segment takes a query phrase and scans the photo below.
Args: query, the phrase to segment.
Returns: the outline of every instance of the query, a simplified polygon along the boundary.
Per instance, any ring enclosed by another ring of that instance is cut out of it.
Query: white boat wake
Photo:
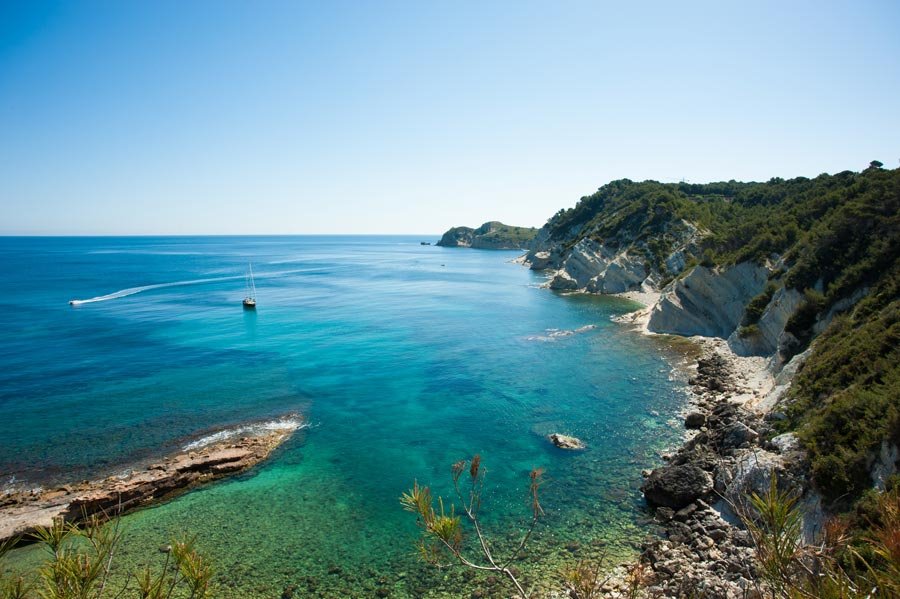
[[[117,299],[152,290],[171,287],[202,284],[234,280],[241,280],[245,278],[243,275],[234,275],[230,276],[215,277],[148,285],[124,289],[108,294],[86,299],[74,299],[69,301],[69,304],[74,306]],[[261,275],[257,273],[256,278],[269,278],[284,275],[306,272],[315,272],[325,269],[319,268],[314,268],[310,269],[300,269],[267,273]]]
[[[87,299],[74,299],[69,302],[70,305],[78,305],[106,301],[125,297],[146,291],[163,288],[233,280],[243,279],[243,276],[229,276],[225,277],[221,277],[182,281],[157,284],[124,289],[109,294]]]

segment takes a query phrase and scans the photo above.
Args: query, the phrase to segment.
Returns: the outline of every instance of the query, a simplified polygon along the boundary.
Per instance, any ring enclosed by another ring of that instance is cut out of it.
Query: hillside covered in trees
[[[743,263],[764,266],[766,275],[757,295],[747,298],[736,335],[753,338],[767,311],[786,310],[778,342],[779,364],[808,349],[808,355],[783,403],[786,413],[780,429],[797,431],[809,453],[813,482],[835,508],[846,507],[872,486],[871,467],[879,454],[896,450],[900,436],[900,169],[888,170],[876,161],[863,171],[753,183],[731,181],[705,184],[614,181],[580,200],[574,208],[560,211],[545,224],[529,257],[533,268],[558,270],[565,278],[559,288],[602,290],[595,282],[582,283],[597,271],[608,277],[612,266],[635,275],[630,279],[616,276],[632,288],[651,286],[665,292],[699,265],[718,273]],[[798,298],[787,309],[787,298]]]

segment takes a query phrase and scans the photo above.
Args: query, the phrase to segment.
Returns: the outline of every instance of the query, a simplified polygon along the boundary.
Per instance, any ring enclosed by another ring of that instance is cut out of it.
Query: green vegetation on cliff
[[[722,182],[705,184],[614,181],[579,201],[574,208],[558,212],[544,227],[550,240],[568,250],[586,236],[611,248],[637,243],[664,279],[680,273],[668,271],[664,259],[675,247],[676,233],[692,226],[699,232],[686,249],[686,264],[727,265],[748,261],[769,265],[773,270],[769,287],[747,306],[740,333],[754,335],[758,320],[778,288],[785,287],[803,292],[803,302],[784,328],[796,341],[786,344],[787,359],[817,339],[791,390],[788,428],[797,429],[810,454],[815,482],[829,500],[847,506],[872,485],[870,470],[883,442],[900,443],[900,169],[886,170],[876,161],[860,173],[847,171],[813,178],[773,179],[763,183]]]
[[[880,453],[882,443],[900,445],[900,268],[895,257],[894,264],[865,298],[859,302],[850,314],[838,316],[816,341],[812,354],[794,381],[791,394],[793,400],[789,414],[792,428],[797,428],[810,453],[814,481],[829,500],[848,505],[873,484],[870,475],[873,457]]]
[[[559,211],[546,225],[551,238],[572,245],[586,235],[614,248],[624,239],[635,240],[659,237],[681,221],[688,221],[706,232],[698,246],[697,260],[705,256],[714,263],[729,264],[748,260],[764,262],[773,255],[782,256],[793,267],[786,283],[801,290],[816,285],[819,279],[831,298],[837,299],[860,284],[870,282],[897,256],[900,240],[897,205],[900,188],[900,171],[869,168],[860,173],[846,171],[833,175],[824,174],[812,179],[801,177],[788,180],[775,178],[763,183],[720,182],[704,184],[614,181],[602,187],[594,194],[582,198],[574,208]]]

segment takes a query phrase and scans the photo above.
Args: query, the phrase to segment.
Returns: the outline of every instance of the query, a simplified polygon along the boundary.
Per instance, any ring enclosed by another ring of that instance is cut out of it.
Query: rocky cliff
[[[696,335],[726,339],[735,354],[747,356],[775,356],[784,345],[784,330],[789,320],[802,305],[803,295],[795,289],[778,288],[763,307],[761,316],[750,326],[741,326],[747,319],[747,307],[765,291],[770,279],[779,277],[777,255],[762,264],[752,261],[717,266],[698,264],[704,239],[712,235],[699,225],[680,219],[665,223],[655,232],[649,232],[640,227],[635,230],[618,230],[612,239],[604,239],[585,228],[554,238],[551,234],[549,224],[538,232],[533,246],[523,260],[531,269],[547,272],[547,286],[554,290],[607,294],[614,294],[634,291],[659,293],[659,299],[652,308],[647,328],[651,332],[691,336]],[[772,360],[773,371],[777,371],[783,361]]]
[[[526,249],[531,247],[538,232],[537,228],[530,228],[511,226],[495,221],[490,221],[475,229],[467,227],[454,227],[444,233],[441,239],[436,245],[446,247],[465,247],[479,249]]]
[[[894,448],[900,426],[900,231],[900,171],[871,167],[861,172],[755,183],[663,184],[656,182],[613,181],[580,200],[574,208],[559,211],[538,231],[523,263],[547,274],[546,286],[559,291],[593,293],[652,292],[657,298],[647,312],[646,327],[652,332],[721,338],[735,355],[763,357],[778,383],[759,408],[779,414],[781,431],[794,430],[810,459],[812,479],[827,501],[840,510],[883,477],[882,472],[899,470]]]

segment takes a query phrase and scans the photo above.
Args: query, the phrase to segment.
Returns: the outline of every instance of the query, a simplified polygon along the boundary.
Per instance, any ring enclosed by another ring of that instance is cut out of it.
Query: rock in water
[[[581,440],[575,437],[557,433],[553,433],[548,436],[549,440],[558,448],[571,450],[584,449],[585,445]]]
[[[680,510],[699,498],[713,491],[713,481],[711,475],[694,464],[684,464],[663,467],[654,470],[644,483],[641,488],[648,503],[655,507],[662,506],[676,510]]]

